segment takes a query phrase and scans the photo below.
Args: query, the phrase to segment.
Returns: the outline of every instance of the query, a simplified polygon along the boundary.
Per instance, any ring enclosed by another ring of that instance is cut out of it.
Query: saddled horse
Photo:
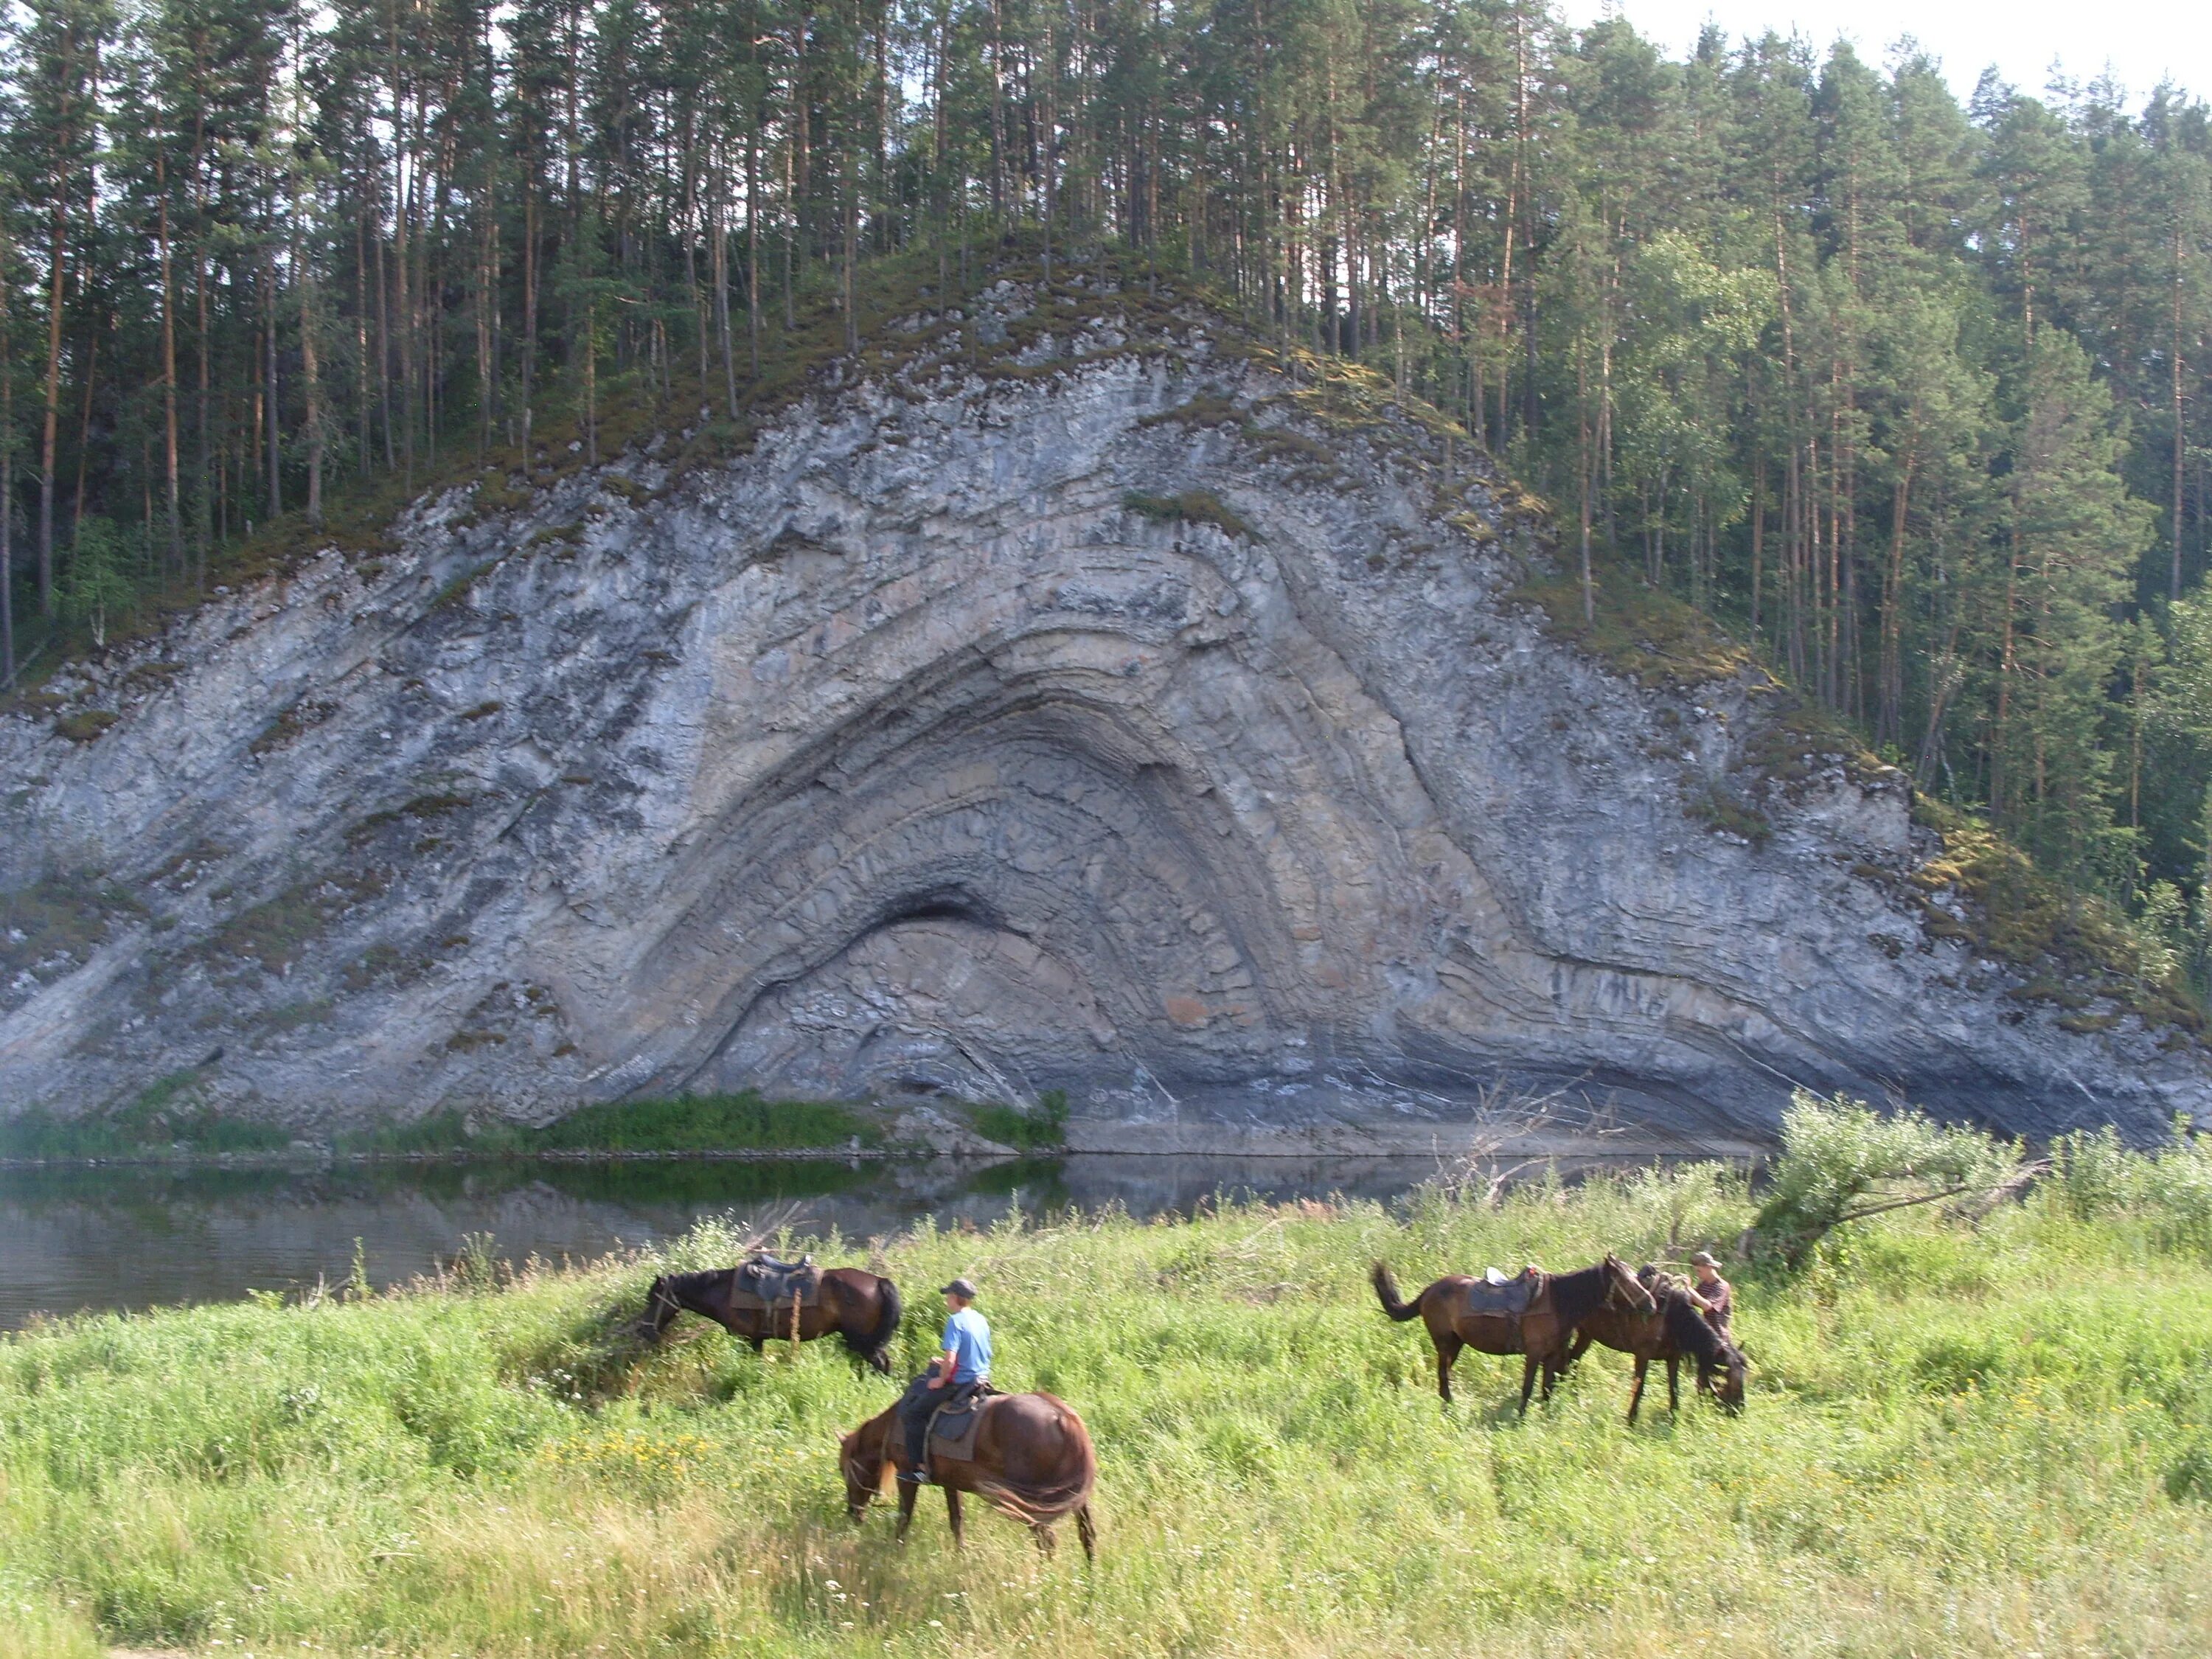
[[[1600,1262],[1575,1272],[1543,1277],[1521,1312],[1486,1311],[1483,1282],[1464,1276],[1448,1276],[1434,1281],[1410,1303],[1401,1301],[1388,1265],[1376,1262],[1370,1276],[1384,1312],[1395,1322],[1422,1318],[1436,1348],[1439,1395],[1447,1404],[1451,1401],[1450,1372],[1462,1347],[1495,1355],[1524,1355],[1520,1406],[1524,1413],[1540,1369],[1547,1401],[1568,1362],[1568,1346],[1577,1328],[1598,1310],[1623,1307],[1649,1313],[1655,1306],[1651,1294],[1610,1252]]]
[[[1060,1518],[1073,1513],[1086,1559],[1095,1560],[1097,1530],[1088,1506],[1098,1474],[1096,1456],[1086,1427],[1074,1411],[1049,1393],[990,1395],[980,1403],[981,1414],[966,1458],[931,1452],[930,1477],[945,1493],[949,1521],[956,1547],[963,1542],[962,1494],[971,1492],[1030,1528],[1041,1550],[1048,1556],[1056,1547],[1052,1528]],[[896,1404],[840,1438],[839,1465],[846,1484],[848,1516],[857,1523],[886,1479],[907,1467],[905,1439]],[[901,1481],[896,1536],[902,1541],[911,1523],[919,1486]]]
[[[1649,1267],[1637,1276],[1654,1293],[1657,1308],[1649,1314],[1603,1307],[1583,1320],[1566,1360],[1570,1366],[1595,1341],[1632,1356],[1635,1374],[1626,1420],[1635,1423],[1650,1363],[1659,1358],[1667,1364],[1669,1413],[1679,1412],[1679,1366],[1685,1357],[1698,1364],[1698,1389],[1732,1413],[1744,1409],[1747,1358],[1743,1352],[1712,1327],[1678,1285],[1670,1283]]]
[[[759,1352],[770,1340],[810,1340],[835,1332],[853,1353],[880,1373],[890,1373],[890,1346],[899,1328],[903,1310],[900,1294],[890,1279],[855,1267],[823,1270],[813,1306],[744,1306],[737,1291],[737,1268],[662,1274],[649,1285],[641,1336],[654,1341],[679,1312],[687,1310],[713,1320]]]

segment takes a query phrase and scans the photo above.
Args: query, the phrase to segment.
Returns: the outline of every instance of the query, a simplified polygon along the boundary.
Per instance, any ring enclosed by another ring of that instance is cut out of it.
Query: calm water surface
[[[580,1261],[678,1235],[702,1216],[733,1212],[757,1224],[861,1238],[890,1234],[927,1214],[942,1224],[990,1224],[1018,1205],[1024,1212],[1119,1204],[1140,1218],[1184,1212],[1217,1192],[1266,1198],[1397,1196],[1437,1172],[1434,1160],[1091,1157],[999,1164],[683,1161],[344,1165],[319,1170],[115,1167],[0,1171],[0,1329],[19,1328],[34,1311],[58,1314],[235,1299],[250,1289],[298,1289],[347,1277],[358,1238],[372,1280],[399,1282],[453,1257],[465,1234],[491,1234],[498,1256]]]

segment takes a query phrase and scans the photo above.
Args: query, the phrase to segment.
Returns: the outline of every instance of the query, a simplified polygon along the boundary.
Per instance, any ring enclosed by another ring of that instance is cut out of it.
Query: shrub
[[[2129,1150],[2111,1127],[2065,1135],[2052,1143],[2057,1200],[2076,1219],[2091,1220],[2124,1212],[2145,1224],[2160,1249],[2212,1252],[2212,1149],[2177,1122],[2173,1139],[2165,1146],[2146,1153]]]
[[[2080,1219],[2090,1219],[2109,1212],[2128,1201],[2136,1181],[2138,1158],[2125,1147],[2110,1125],[2094,1132],[2081,1131],[2057,1137],[2051,1147],[2055,1192],[2066,1209]]]
[[[2191,1500],[2212,1504],[2212,1443],[2199,1441],[2169,1467],[2163,1483],[2168,1496],[2178,1502]]]
[[[1916,1110],[1880,1114],[1862,1101],[1822,1099],[1800,1088],[1783,1119],[1784,1154],[1773,1167],[1771,1193],[1752,1225],[1754,1249],[1775,1250],[1794,1267],[1835,1226],[1859,1217],[1950,1196],[1996,1189],[2020,1174],[2024,1149],[1970,1128],[1942,1125]]]
[[[1212,523],[1231,536],[1258,539],[1249,525],[1234,512],[1213,491],[1188,490],[1164,497],[1135,491],[1125,493],[1122,504],[1126,510],[1158,522]]]
[[[202,1075],[198,1068],[186,1068],[158,1079],[128,1104],[107,1113],[74,1119],[59,1118],[41,1109],[29,1109],[0,1122],[0,1157],[51,1159],[151,1157],[179,1150],[196,1155],[276,1151],[288,1147],[293,1136],[286,1127],[224,1116],[204,1103],[197,1090]]]
[[[769,1102],[750,1090],[737,1094],[619,1102],[588,1106],[526,1136],[532,1149],[610,1151],[776,1151],[833,1147],[859,1139],[865,1146],[876,1140],[875,1131],[849,1108],[827,1102]]]
[[[115,712],[104,709],[90,709],[66,715],[57,720],[53,729],[57,734],[73,743],[82,744],[94,741],[120,719]]]
[[[1023,1108],[999,1103],[981,1103],[970,1109],[970,1122],[976,1131],[988,1139],[1022,1152],[1051,1151],[1063,1147],[1069,1108],[1065,1090],[1044,1091],[1033,1107]]]

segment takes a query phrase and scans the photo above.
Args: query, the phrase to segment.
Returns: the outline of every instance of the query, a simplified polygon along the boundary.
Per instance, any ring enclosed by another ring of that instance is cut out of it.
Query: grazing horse
[[[972,1492],[1030,1528],[1040,1550],[1049,1557],[1056,1547],[1052,1528],[1061,1516],[1073,1513],[1086,1559],[1095,1561],[1097,1531],[1089,1507],[1097,1474],[1097,1458],[1085,1426],[1074,1411],[1049,1393],[990,1395],[980,1403],[981,1416],[968,1458],[930,1455],[931,1478],[945,1493],[950,1526],[957,1547],[963,1543],[962,1493]],[[857,1524],[887,1477],[907,1467],[904,1439],[896,1404],[840,1438],[839,1464],[847,1488],[848,1514]],[[901,1481],[896,1537],[903,1541],[912,1520],[919,1485]]]
[[[1566,1363],[1571,1366],[1595,1340],[1633,1357],[1634,1376],[1626,1420],[1635,1424],[1650,1360],[1663,1359],[1667,1365],[1669,1413],[1679,1412],[1679,1364],[1685,1356],[1695,1360],[1698,1367],[1698,1389],[1731,1413],[1741,1413],[1745,1403],[1746,1355],[1710,1325],[1680,1288],[1646,1267],[1638,1276],[1655,1294],[1658,1306],[1652,1314],[1632,1313],[1611,1308],[1600,1309],[1582,1321]]]
[[[798,1340],[810,1340],[836,1331],[854,1354],[882,1374],[892,1370],[888,1349],[900,1326],[903,1304],[890,1279],[854,1267],[823,1271],[816,1304],[794,1312],[789,1306],[768,1309],[733,1306],[734,1268],[665,1274],[656,1278],[649,1287],[641,1336],[655,1341],[679,1311],[689,1310],[716,1322],[759,1352],[767,1340],[792,1339],[794,1319]]]
[[[1463,1346],[1494,1355],[1525,1355],[1520,1406],[1524,1413],[1540,1368],[1546,1401],[1568,1363],[1567,1346],[1577,1328],[1597,1310],[1625,1305],[1648,1313],[1656,1306],[1652,1296],[1610,1252],[1601,1261],[1576,1272],[1549,1276],[1520,1315],[1469,1311],[1469,1291],[1479,1282],[1465,1276],[1445,1276],[1431,1284],[1411,1303],[1401,1302],[1388,1267],[1377,1261],[1370,1277],[1384,1312],[1395,1322],[1422,1317],[1435,1347],[1440,1397],[1448,1404],[1452,1399],[1449,1374]]]

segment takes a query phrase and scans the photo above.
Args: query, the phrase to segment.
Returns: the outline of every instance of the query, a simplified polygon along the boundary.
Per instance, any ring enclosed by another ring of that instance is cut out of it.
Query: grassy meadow
[[[447,1655],[2166,1654],[2212,1650],[2212,1157],[2184,1147],[2152,1160],[2091,1143],[2029,1194],[1977,1218],[1918,1206],[1840,1227],[1800,1262],[1741,1270],[1738,1333],[1755,1362],[1748,1413],[1734,1420],[1692,1399],[1672,1421],[1657,1386],[1637,1429],[1623,1425],[1628,1361],[1596,1350],[1549,1407],[1515,1415],[1518,1361],[1463,1358],[1455,1407],[1440,1407],[1420,1327],[1389,1324],[1363,1281],[1370,1261],[1387,1257],[1406,1286],[1484,1262],[1580,1265],[1609,1246],[1635,1261],[1735,1237],[1755,1207],[1740,1177],[1712,1165],[1518,1189],[1497,1204],[1431,1193],[1403,1206],[1212,1206],[1197,1219],[1023,1218],[992,1231],[819,1242],[818,1253],[891,1271],[911,1293],[902,1368],[927,1352],[945,1278],[974,1276],[997,1332],[1002,1386],[1049,1388],[1084,1413],[1101,1451],[1101,1561],[1086,1570],[1071,1532],[1048,1563],[1012,1522],[979,1513],[956,1558],[933,1492],[902,1550],[884,1504],[857,1530],[844,1520],[833,1437],[893,1397],[830,1342],[755,1355],[708,1326],[643,1354],[621,1332],[655,1265],[726,1262],[736,1235],[705,1227],[669,1253],[576,1272],[465,1270],[409,1291],[63,1321],[0,1341],[0,1659],[99,1653],[105,1644],[223,1656],[345,1652]]]

